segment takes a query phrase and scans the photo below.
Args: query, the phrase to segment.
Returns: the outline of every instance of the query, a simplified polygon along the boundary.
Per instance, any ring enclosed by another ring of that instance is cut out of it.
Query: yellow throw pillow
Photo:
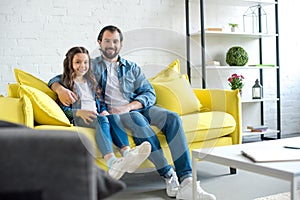
[[[9,84],[7,85],[8,97],[19,98],[20,98],[19,93],[20,84],[16,83],[11,83],[13,84]]]
[[[179,76],[180,74],[180,61],[177,59],[174,61],[167,67],[163,70],[157,74],[153,77],[149,78],[149,81],[154,81],[158,82],[163,81],[168,81],[173,79]]]
[[[192,89],[186,79],[185,75],[178,76],[177,74],[177,78],[172,79],[174,80],[159,82],[151,82],[152,85],[155,90],[156,94],[156,105],[160,106],[167,109],[175,112],[181,115],[199,111],[202,106],[200,102],[195,95]]]
[[[45,93],[54,100],[58,99],[56,93],[51,90],[45,82],[34,76],[30,74],[19,69],[15,68],[14,71],[15,77],[17,81],[20,85],[25,85],[30,86],[39,90]]]
[[[152,85],[155,90],[157,99],[156,102],[157,105],[178,113],[178,114],[182,115],[194,112],[205,110],[205,109],[201,104],[199,100],[194,93],[189,83],[189,77],[185,74],[180,76],[180,63],[178,59],[177,59],[168,66],[163,70],[153,77],[149,79]]]
[[[33,108],[34,118],[37,123],[45,125],[55,125],[68,126],[72,126],[64,113],[61,109],[56,102],[43,92],[35,88],[28,86],[24,85],[20,85],[20,96],[22,97],[24,94],[28,96],[31,101]]]
[[[0,113],[0,119],[3,120],[15,123],[20,124],[33,128],[34,124],[33,114],[33,110],[32,105],[29,98],[25,95],[21,98],[3,97],[0,98],[0,108],[1,106]]]
[[[34,117],[32,104],[28,96],[24,95],[22,95],[24,96],[20,98],[23,103],[23,109],[25,125],[32,128],[34,127]]]

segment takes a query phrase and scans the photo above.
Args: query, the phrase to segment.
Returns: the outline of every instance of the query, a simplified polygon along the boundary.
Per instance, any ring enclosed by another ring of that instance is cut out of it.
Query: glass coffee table
[[[256,142],[236,145],[216,147],[209,148],[197,149],[192,150],[193,186],[193,196],[195,197],[196,192],[197,170],[197,161],[203,160],[223,165],[228,166],[232,169],[240,169],[256,173],[273,177],[285,180],[291,182],[291,200],[298,200],[297,191],[297,184],[300,180],[300,149],[289,149],[291,152],[299,154],[299,159],[292,161],[274,161],[274,160],[266,162],[255,162],[241,154],[241,152],[244,151],[261,150],[262,154],[266,151],[274,151],[274,155],[279,151],[288,151],[285,146],[293,147],[295,145],[300,145],[300,137],[291,138],[274,140],[260,142]]]

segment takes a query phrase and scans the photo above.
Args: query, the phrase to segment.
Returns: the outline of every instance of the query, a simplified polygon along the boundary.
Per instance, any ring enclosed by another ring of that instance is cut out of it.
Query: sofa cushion
[[[192,114],[181,116],[183,124],[183,127],[185,131],[188,142],[189,143],[207,140],[210,139],[217,138],[230,134],[235,130],[236,126],[236,122],[232,115],[229,114],[225,112],[216,111],[213,111],[209,112],[204,112]]]
[[[180,75],[180,67],[179,62],[180,61],[176,60],[166,68],[153,77],[149,79],[156,93],[156,104],[159,106],[175,112],[182,115],[195,112],[199,112],[203,107],[200,102],[195,95],[187,79],[187,75]]]
[[[21,85],[25,85],[30,86],[44,92],[45,93],[54,100],[58,99],[56,93],[51,90],[45,82],[34,76],[26,72],[16,68],[14,70],[15,77],[17,82]]]
[[[221,137],[229,135],[235,130],[236,126],[236,122],[232,115],[224,112],[214,111],[209,112],[204,112],[192,114],[181,116],[186,137],[187,141],[189,144],[206,141],[213,139],[221,138]],[[161,147],[167,147],[168,145],[166,141],[163,133],[159,132],[157,135],[161,143]]]
[[[76,126],[68,127],[64,126],[48,125],[38,125],[34,127],[36,128],[34,129],[45,130],[67,130],[76,132],[81,133],[91,140],[94,146],[94,147],[98,147],[96,146],[95,135],[95,129],[91,128]],[[130,146],[133,147],[135,146],[135,144],[131,136],[130,135],[132,134],[127,134],[130,136],[128,137]],[[97,150],[96,153],[96,157],[102,157],[101,153]],[[157,133],[160,131],[156,128]],[[127,132],[128,133],[129,133],[128,129]],[[116,151],[117,153],[117,149],[116,147]]]
[[[157,98],[156,101],[156,105],[178,113],[180,115],[182,115],[194,112],[199,112],[201,107],[201,105],[199,101],[194,94],[192,89],[189,84],[186,80],[185,76],[180,76],[176,78],[167,82],[152,82],[152,85],[155,90]]]
[[[153,81],[157,82],[166,81],[173,79],[174,76],[179,75],[180,75],[180,63],[178,59],[177,59],[170,64],[164,69],[158,73],[154,76],[149,78],[150,83],[151,82]]]
[[[32,105],[30,100],[25,94],[22,98],[2,97],[0,97],[0,119],[3,120],[15,123],[20,124],[33,128],[34,124],[33,111]]]
[[[15,200],[34,199],[53,200],[70,199],[74,200],[103,199],[114,194],[118,191],[125,188],[125,184],[121,181],[114,179],[102,170],[94,165],[93,149],[89,140],[82,135],[69,131],[56,131],[36,130],[23,128],[1,128],[0,143],[1,149],[0,154],[0,158],[6,161],[0,165],[0,186],[0,199],[11,199]]]
[[[20,84],[16,83],[11,83],[13,84],[8,84],[8,88],[7,86],[8,92],[8,97],[19,98],[20,98],[19,92]]]
[[[56,125],[65,126],[72,126],[64,113],[61,109],[56,102],[43,92],[30,86],[22,85],[20,87],[20,97],[24,96],[24,94],[28,96],[31,101],[33,107],[34,119],[37,123],[42,124]]]
[[[35,129],[40,130],[53,130],[72,131],[78,133],[82,133],[78,135],[81,136],[81,134],[88,138],[91,142],[93,147],[95,150],[95,156],[94,154],[96,164],[103,169],[106,170],[108,169],[107,166],[106,162],[104,160],[102,155],[97,146],[96,140],[95,137],[95,129],[84,127],[75,126],[69,127],[64,126],[48,125],[39,125],[35,126]],[[134,148],[135,144],[131,136],[128,137],[130,146]],[[114,151],[117,156],[120,157],[119,151],[117,147],[114,146]]]

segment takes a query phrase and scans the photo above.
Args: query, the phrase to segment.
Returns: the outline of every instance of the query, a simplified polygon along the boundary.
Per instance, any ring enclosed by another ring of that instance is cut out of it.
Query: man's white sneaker
[[[171,177],[169,178],[165,178],[166,186],[166,191],[168,196],[171,197],[176,197],[177,193],[178,193],[179,185],[178,179],[176,174],[177,173],[173,172]]]
[[[177,194],[176,199],[190,200],[193,199],[193,194],[192,187],[193,189],[192,181],[188,181],[183,187],[180,186]],[[196,199],[199,200],[216,200],[216,197],[212,194],[210,194],[203,190],[200,185],[200,181],[197,181],[197,190]]]
[[[131,173],[135,172],[138,167],[148,158],[151,152],[151,144],[147,141],[146,141],[141,144],[130,150],[129,151],[125,156],[124,158],[127,162],[128,159],[128,162],[126,168],[126,172]]]

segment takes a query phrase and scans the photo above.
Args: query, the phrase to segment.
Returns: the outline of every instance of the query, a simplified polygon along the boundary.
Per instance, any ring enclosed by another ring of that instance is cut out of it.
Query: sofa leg
[[[230,167],[230,174],[236,174],[237,173],[237,169],[235,168]]]

